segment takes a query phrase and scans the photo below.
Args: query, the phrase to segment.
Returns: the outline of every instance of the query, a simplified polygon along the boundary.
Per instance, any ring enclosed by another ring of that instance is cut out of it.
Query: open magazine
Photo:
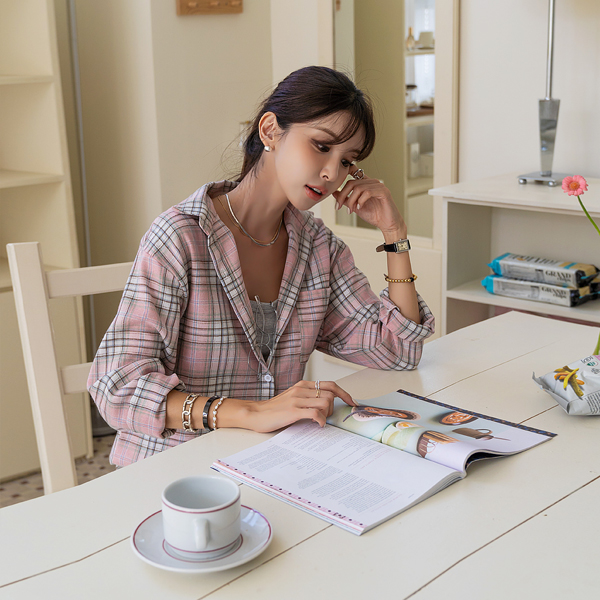
[[[359,535],[465,477],[467,465],[474,460],[518,453],[548,440],[555,434],[472,412],[400,390],[391,394],[373,399],[366,405],[351,407],[337,400],[333,413],[324,429],[309,421],[298,422],[267,441],[226,458],[215,461],[213,468],[325,520]]]

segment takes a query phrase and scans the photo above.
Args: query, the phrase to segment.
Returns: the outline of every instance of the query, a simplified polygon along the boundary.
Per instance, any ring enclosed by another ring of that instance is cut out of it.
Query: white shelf
[[[478,279],[446,291],[446,297],[451,299],[530,312],[573,319],[595,323],[600,323],[600,300],[594,300],[577,307],[568,307],[539,302],[518,299],[492,294],[486,291],[481,284],[481,280]]]
[[[585,216],[576,197],[567,195],[559,186],[553,187],[537,184],[519,184],[517,178],[519,174],[515,173],[476,181],[463,182],[430,190],[431,195],[451,199],[455,202],[500,208],[548,212],[566,215]],[[600,179],[587,178],[589,190],[581,198],[592,217],[600,217]]]
[[[50,75],[37,76],[33,75],[0,75],[0,85],[12,85],[27,84],[50,83],[54,82],[54,77]]]
[[[64,181],[64,176],[59,174],[54,174],[20,171],[0,169],[0,189],[42,184],[51,183],[56,183]]]
[[[558,187],[518,183],[517,173],[474,181],[464,182],[430,190],[431,196],[442,196],[444,205],[445,255],[442,319],[444,331],[450,332],[488,317],[489,307],[494,306],[586,322],[592,325],[600,324],[600,301],[594,300],[577,307],[569,307],[496,295],[486,291],[480,282],[489,271],[487,266],[494,257],[506,252],[586,263],[597,264],[598,235],[587,221],[576,197],[568,196]],[[589,178],[589,190],[582,199],[593,217],[600,217],[600,179]]]
[[[411,56],[430,55],[434,55],[435,53],[435,49],[433,48],[429,48],[427,49],[422,49],[406,50],[405,53],[406,56]]]
[[[406,192],[406,196],[411,196],[419,194],[427,193],[433,186],[433,177],[420,177],[413,179],[407,179]]]
[[[0,0],[0,54],[2,58],[0,72],[0,157],[0,210],[0,328],[3,338],[0,347],[0,388],[2,392],[0,402],[0,481],[40,468],[13,295],[5,245],[12,242],[38,241],[46,261],[68,268],[79,266],[73,199],[70,182],[67,134],[57,46],[57,31],[54,0]],[[86,362],[82,300],[58,299],[51,304],[57,355],[62,365]],[[91,455],[93,448],[91,434],[88,394],[79,394],[71,397],[66,405],[70,442],[75,456]]]
[[[434,121],[434,116],[432,113],[431,115],[427,115],[411,117],[407,117],[405,121],[406,127],[413,127],[429,125],[433,125]]]

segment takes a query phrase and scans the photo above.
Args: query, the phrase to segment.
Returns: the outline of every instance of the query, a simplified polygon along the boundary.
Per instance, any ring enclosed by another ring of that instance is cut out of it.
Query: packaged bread
[[[593,292],[590,286],[578,288],[571,288],[528,281],[506,278],[496,275],[490,275],[482,280],[482,284],[488,292],[498,295],[553,304],[570,307],[580,305],[590,300],[597,299],[600,295],[598,291]]]
[[[539,378],[533,374],[533,379],[542,389],[552,396],[557,403],[570,415],[600,415],[600,356],[592,355],[557,369]]]
[[[590,285],[598,275],[599,269],[593,265],[548,259],[509,253],[505,253],[493,260],[489,265],[495,274],[509,278],[519,279],[560,286],[578,288]]]

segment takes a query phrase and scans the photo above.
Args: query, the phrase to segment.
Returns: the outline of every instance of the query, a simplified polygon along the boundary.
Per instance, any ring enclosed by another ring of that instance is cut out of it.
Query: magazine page
[[[386,520],[461,478],[461,474],[444,466],[427,461],[329,425],[322,428],[313,422],[300,421],[263,443],[213,463],[213,468],[341,527],[359,535],[363,532]]]
[[[368,404],[352,407],[336,403],[333,415],[328,419],[328,423],[392,447],[463,472],[471,461],[469,457],[483,452],[493,455],[505,455],[518,453],[550,439],[554,434],[472,412],[400,390],[391,394],[369,400]]]

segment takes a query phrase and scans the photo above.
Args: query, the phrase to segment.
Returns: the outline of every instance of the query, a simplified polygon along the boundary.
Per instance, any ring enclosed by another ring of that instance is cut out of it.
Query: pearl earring
[[[269,146],[265,146],[264,149],[266,152],[270,152],[271,151],[271,147]]]

